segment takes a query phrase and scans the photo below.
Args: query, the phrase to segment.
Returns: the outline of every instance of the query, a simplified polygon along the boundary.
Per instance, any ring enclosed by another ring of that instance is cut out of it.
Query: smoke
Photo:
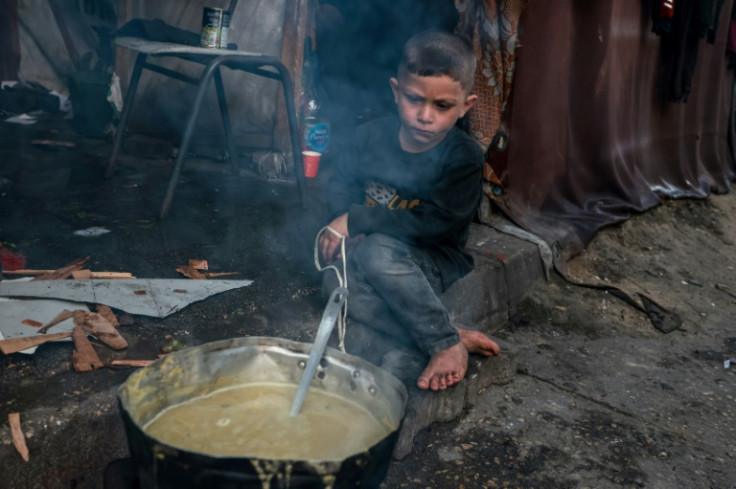
[[[62,93],[68,93],[67,81],[69,76],[78,71],[102,71],[111,69],[114,61],[112,46],[108,37],[116,25],[115,4],[114,0],[102,0],[94,2],[72,1],[20,0],[18,7],[19,38],[21,51],[20,78]]]
[[[320,3],[320,7],[315,14],[316,36],[316,47],[314,53],[318,67],[316,80],[316,95],[321,98],[328,118],[332,120],[334,126],[347,132],[363,121],[396,112],[389,84],[389,78],[395,76],[403,45],[412,35],[423,30],[436,29],[453,32],[458,22],[458,14],[452,0],[439,0],[431,2],[416,0],[377,0],[369,2],[343,2],[336,0],[327,0]]]

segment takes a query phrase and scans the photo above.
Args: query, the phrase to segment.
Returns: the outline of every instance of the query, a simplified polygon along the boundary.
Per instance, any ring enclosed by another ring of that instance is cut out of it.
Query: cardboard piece
[[[19,300],[0,297],[0,340],[4,339],[32,337],[38,335],[39,331],[21,323],[23,320],[30,319],[46,324],[51,322],[61,312],[65,310],[82,309],[87,310],[86,305],[51,299],[31,300]],[[74,327],[74,322],[70,315],[67,320],[59,322],[51,328],[51,333],[70,333]],[[21,351],[28,354],[35,352],[36,348],[32,347]],[[0,283],[6,284],[11,282],[4,281]],[[70,341],[68,338],[60,341]],[[17,282],[21,283],[33,283],[31,282]],[[57,283],[55,281],[46,283]]]
[[[106,305],[133,314],[162,318],[180,310],[192,303],[229,290],[249,286],[253,280],[200,280],[178,279],[142,279],[120,280],[88,279],[90,280],[12,281],[0,281],[0,297],[21,297],[54,298],[86,303],[94,303]],[[65,309],[79,309],[81,306],[76,305]],[[28,318],[26,312],[21,320]],[[42,318],[32,318],[40,321]]]

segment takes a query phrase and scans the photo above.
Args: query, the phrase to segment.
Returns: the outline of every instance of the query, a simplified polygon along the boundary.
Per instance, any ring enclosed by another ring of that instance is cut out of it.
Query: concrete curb
[[[468,247],[475,259],[474,270],[447,290],[442,298],[447,307],[453,323],[471,329],[492,333],[507,322],[514,309],[533,284],[545,278],[542,262],[537,245],[503,233],[484,225],[472,225],[469,238]],[[415,435],[436,422],[446,422],[458,418],[464,410],[474,406],[481,391],[493,384],[504,384],[511,381],[518,367],[518,358],[516,350],[512,345],[498,341],[502,351],[500,356],[487,358],[471,356],[465,380],[458,386],[439,392],[421,391],[414,383],[425,367],[425,360],[402,351],[394,350],[384,356],[381,366],[403,381],[407,387],[409,394],[407,410],[393,457],[401,460],[412,451]]]
[[[544,269],[537,245],[513,236],[502,233],[488,226],[476,224],[471,226],[467,248],[476,260],[474,270],[451,286],[443,295],[443,300],[448,308],[452,321],[457,324],[486,332],[492,332],[496,330],[508,320],[514,309],[534,283],[545,279]]]

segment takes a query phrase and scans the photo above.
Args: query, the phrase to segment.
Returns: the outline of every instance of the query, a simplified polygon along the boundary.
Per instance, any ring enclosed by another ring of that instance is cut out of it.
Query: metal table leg
[[[232,172],[237,174],[238,168],[238,157],[236,148],[234,144],[226,96],[220,71],[219,68],[214,72],[214,79],[221,116],[226,139],[228,145],[229,157]]]
[[[174,193],[180,177],[182,166],[188,152],[195,124],[201,108],[209,83],[218,67],[225,61],[227,57],[223,56],[213,59],[207,66],[202,75],[192,109],[184,131],[183,136],[175,164],[171,174],[165,197],[160,211],[159,218],[164,219],[168,212],[172,202]]]
[[[300,202],[303,208],[306,204],[305,193],[305,180],[298,126],[296,118],[296,111],[293,92],[293,84],[289,72],[281,62],[271,64],[278,70],[283,89],[285,98],[287,115],[289,123],[290,133],[294,163],[294,168],[299,194]]]
[[[105,175],[106,178],[110,178],[113,174],[122,143],[122,142],[129,118],[142,71],[147,55],[140,52],[136,58],[127,93],[125,98],[124,105],[114,142],[112,152]]]

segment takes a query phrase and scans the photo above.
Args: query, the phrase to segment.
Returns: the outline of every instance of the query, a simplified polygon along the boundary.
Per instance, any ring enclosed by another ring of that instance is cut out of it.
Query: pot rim
[[[136,379],[142,378],[160,368],[166,361],[171,362],[180,357],[203,355],[224,350],[245,348],[251,346],[263,351],[283,349],[298,356],[303,356],[306,363],[312,344],[275,337],[261,336],[249,336],[215,341],[171,353],[134,372],[117,390],[117,395],[119,408],[133,428],[152,441],[163,450],[196,455],[218,460],[235,459],[246,459],[256,461],[296,464],[302,463],[313,464],[338,464],[360,453],[347,455],[343,458],[334,460],[304,459],[279,459],[275,460],[249,455],[236,456],[212,454],[169,444],[149,434],[144,428],[145,424],[136,419],[134,413],[135,409],[128,394],[129,385]],[[323,356],[344,367],[367,371],[375,378],[375,382],[382,385],[393,394],[397,395],[400,404],[395,423],[387,426],[391,430],[373,446],[367,447],[363,451],[367,452],[397,433],[401,429],[406,412],[408,393],[405,385],[391,373],[359,357],[341,351],[331,347],[327,347]]]

